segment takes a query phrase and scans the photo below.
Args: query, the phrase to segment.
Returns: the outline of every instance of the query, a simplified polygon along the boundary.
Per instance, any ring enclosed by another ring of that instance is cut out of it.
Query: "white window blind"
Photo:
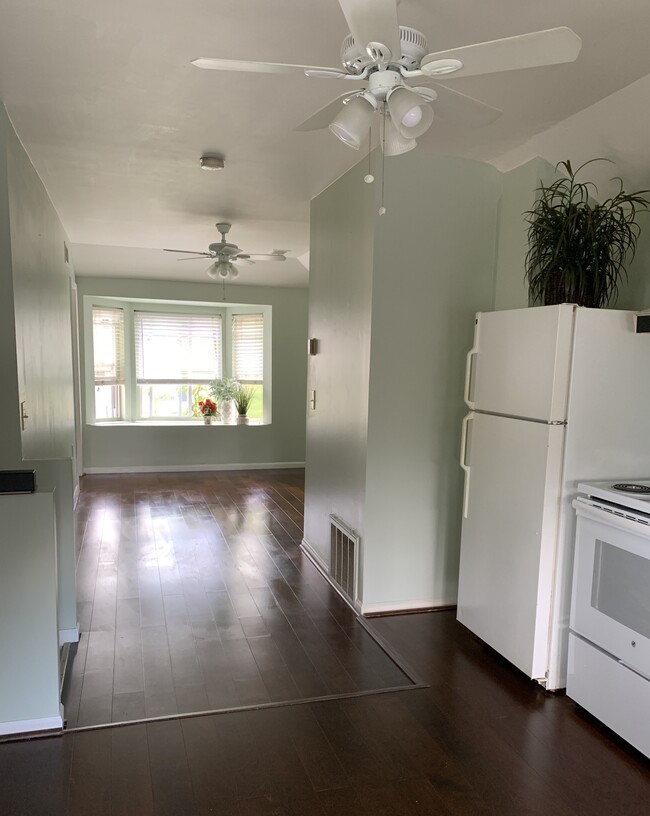
[[[159,313],[136,311],[134,317],[136,363],[136,380],[139,385],[162,383],[206,383],[222,376],[222,324],[220,315]]]
[[[122,309],[93,307],[92,313],[94,363],[94,379],[96,385],[120,385],[124,383],[124,315]]]
[[[239,314],[232,317],[232,369],[234,379],[244,383],[263,383],[263,348],[264,320],[262,314]]]

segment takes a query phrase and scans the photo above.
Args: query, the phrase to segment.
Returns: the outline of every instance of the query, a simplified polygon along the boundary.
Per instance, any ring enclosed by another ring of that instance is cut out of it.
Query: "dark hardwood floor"
[[[0,814],[10,816],[348,816],[646,816],[650,810],[650,762],[581,711],[565,696],[547,694],[474,638],[455,621],[454,611],[381,618],[372,623],[431,686],[368,696],[69,733],[55,738],[0,744]]]
[[[63,697],[67,728],[359,692],[412,685],[409,679],[381,649],[299,549],[303,524],[303,471],[287,470],[235,473],[90,476],[84,477],[77,511],[79,619],[83,636],[70,664]]]

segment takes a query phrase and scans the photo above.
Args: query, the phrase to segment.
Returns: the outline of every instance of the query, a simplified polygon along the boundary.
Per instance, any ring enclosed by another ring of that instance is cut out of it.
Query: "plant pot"
[[[205,425],[210,425],[212,424],[213,416],[209,415],[205,415],[204,414],[203,419]]]
[[[249,419],[247,415],[238,415],[237,420],[237,424],[240,425],[246,425],[249,423]]]
[[[231,424],[233,417],[233,403],[231,399],[226,401],[222,401],[219,405],[219,411],[221,415],[221,420],[223,424]]]

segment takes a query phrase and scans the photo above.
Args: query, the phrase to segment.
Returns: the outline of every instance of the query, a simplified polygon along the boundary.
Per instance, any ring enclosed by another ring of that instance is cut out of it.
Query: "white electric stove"
[[[572,502],[577,514],[576,540],[570,624],[567,695],[593,714],[643,753],[650,757],[650,480],[622,480],[579,484],[580,495]]]

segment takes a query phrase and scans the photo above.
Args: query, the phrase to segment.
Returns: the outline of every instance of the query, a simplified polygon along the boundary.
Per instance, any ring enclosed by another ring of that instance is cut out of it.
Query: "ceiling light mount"
[[[225,165],[224,158],[221,156],[213,154],[203,154],[199,160],[199,165],[201,169],[213,171],[224,169]]]

